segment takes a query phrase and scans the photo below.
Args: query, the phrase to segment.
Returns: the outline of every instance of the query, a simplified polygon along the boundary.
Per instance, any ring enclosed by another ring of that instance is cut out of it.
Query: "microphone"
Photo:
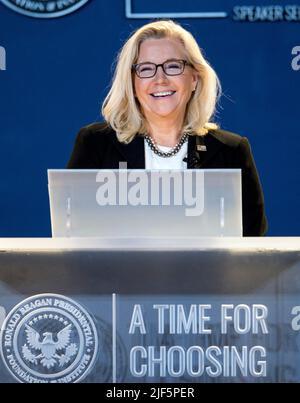
[[[191,160],[190,164],[191,168],[201,168],[202,163],[201,162],[200,153],[198,151],[194,150]]]
[[[187,163],[190,168],[200,168],[201,162],[201,160],[198,152],[196,150],[192,152],[194,153],[193,154],[189,160],[188,156],[184,158],[183,157],[183,161]]]

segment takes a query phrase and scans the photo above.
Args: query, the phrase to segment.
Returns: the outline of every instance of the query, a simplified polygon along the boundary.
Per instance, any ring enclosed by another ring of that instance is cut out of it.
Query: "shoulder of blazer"
[[[94,155],[97,154],[96,159],[101,160],[104,156],[108,159],[112,159],[114,162],[119,159],[121,161],[126,161],[129,168],[145,168],[144,151],[144,141],[142,136],[136,136],[129,144],[121,143],[118,139],[116,133],[110,126],[105,123],[93,123],[81,129],[77,138],[77,142],[80,148],[81,147],[88,150],[88,152]]]
[[[80,129],[79,136],[83,140],[89,142],[108,142],[112,141],[116,138],[116,134],[114,130],[111,128],[105,123],[92,123]]]
[[[233,148],[239,147],[244,138],[238,134],[223,130],[219,129],[214,129],[216,130],[209,130],[208,134],[205,136],[210,136],[210,135],[215,139],[227,146]]]

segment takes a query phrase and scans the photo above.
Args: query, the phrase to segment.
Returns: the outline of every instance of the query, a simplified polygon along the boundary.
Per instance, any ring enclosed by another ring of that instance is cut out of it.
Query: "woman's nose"
[[[166,81],[168,80],[168,76],[165,73],[162,67],[163,66],[158,66],[156,74],[154,78],[155,78],[155,80],[160,82],[162,81]]]

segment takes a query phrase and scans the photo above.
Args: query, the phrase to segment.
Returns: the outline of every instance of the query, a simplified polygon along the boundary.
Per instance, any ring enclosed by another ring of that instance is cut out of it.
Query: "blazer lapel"
[[[124,159],[127,163],[127,167],[130,169],[145,169],[145,160],[144,139],[142,136],[137,135],[129,144],[120,143],[115,135],[114,142],[116,147],[121,154]]]
[[[188,142],[188,161],[187,165],[188,169],[197,168],[204,168],[208,162],[219,150],[223,145],[223,143],[219,141],[215,138],[211,132],[208,132],[207,135],[199,137],[194,135],[189,137]]]

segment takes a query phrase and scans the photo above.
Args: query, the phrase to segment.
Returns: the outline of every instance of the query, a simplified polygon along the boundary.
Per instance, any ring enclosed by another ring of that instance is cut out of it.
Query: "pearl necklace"
[[[177,154],[180,150],[185,142],[187,141],[188,137],[188,133],[184,133],[179,142],[168,152],[166,152],[160,151],[153,139],[149,135],[145,135],[145,139],[148,145],[153,152],[161,157],[166,158],[171,157]]]

